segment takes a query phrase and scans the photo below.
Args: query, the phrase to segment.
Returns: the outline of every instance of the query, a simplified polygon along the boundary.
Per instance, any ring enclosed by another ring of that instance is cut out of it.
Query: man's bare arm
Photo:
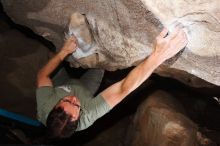
[[[177,27],[174,32],[165,37],[169,31],[165,28],[156,39],[156,46],[155,50],[149,58],[144,60],[143,62],[136,67],[122,80],[114,84],[108,88],[104,90],[101,94],[109,105],[113,107],[123,100],[124,98],[144,82],[152,73],[156,68],[166,60],[170,58],[176,54],[187,45],[187,38],[185,33],[181,27]]]
[[[71,37],[71,38],[67,40],[61,50],[52,58],[49,61],[44,67],[40,69],[37,75],[37,87],[46,86],[53,86],[52,81],[50,77],[51,73],[55,70],[64,59],[66,56],[75,51],[76,47],[76,41],[74,37]]]

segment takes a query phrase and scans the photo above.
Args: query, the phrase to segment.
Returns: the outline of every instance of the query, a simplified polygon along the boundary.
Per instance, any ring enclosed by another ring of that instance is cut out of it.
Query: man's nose
[[[76,102],[76,98],[74,97],[72,97],[71,100],[72,103]]]

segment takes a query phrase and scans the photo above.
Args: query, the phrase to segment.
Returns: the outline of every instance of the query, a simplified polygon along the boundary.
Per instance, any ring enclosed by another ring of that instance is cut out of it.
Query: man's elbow
[[[43,79],[45,78],[49,78],[48,75],[46,75],[41,69],[39,72],[38,70],[37,76],[37,80],[38,82]]]
[[[43,72],[40,70],[39,70],[37,74],[37,80],[38,80],[44,76]]]
[[[38,72],[37,77],[37,87],[46,86],[52,86],[53,85],[51,80],[49,76],[46,75],[42,72]]]
[[[120,94],[122,94],[126,96],[132,92],[132,89],[130,88],[131,87],[126,84],[122,82],[122,84],[120,90]]]

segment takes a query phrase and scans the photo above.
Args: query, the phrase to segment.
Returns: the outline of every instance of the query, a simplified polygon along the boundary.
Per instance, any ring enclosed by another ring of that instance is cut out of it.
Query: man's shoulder
[[[53,94],[54,90],[55,89],[51,86],[41,86],[43,87],[38,87],[36,90],[36,97],[39,98],[43,96],[47,96]]]
[[[96,97],[88,99],[85,103],[82,104],[82,106],[79,123],[76,131],[80,131],[85,129],[92,125],[95,121],[107,113],[112,109],[100,94],[96,96]]]
[[[49,86],[46,87],[42,87],[35,89],[37,90],[36,92],[37,110],[37,117],[39,121],[40,121],[44,124],[46,124],[46,120],[48,115],[53,108],[61,98],[69,94],[67,92],[60,88]]]

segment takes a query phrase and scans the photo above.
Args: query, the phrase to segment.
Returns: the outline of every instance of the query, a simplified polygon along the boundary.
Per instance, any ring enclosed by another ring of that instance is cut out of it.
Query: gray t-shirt
[[[46,125],[46,120],[49,113],[61,98],[70,95],[76,96],[79,100],[81,105],[81,110],[79,123],[77,128],[76,131],[84,130],[85,129],[92,125],[96,120],[111,110],[111,108],[100,94],[94,98],[88,90],[88,89],[84,88],[82,84],[77,80],[70,80],[70,81],[65,84],[66,85],[55,87],[46,86],[38,88],[37,88],[36,92],[37,106],[37,117],[39,121]]]

